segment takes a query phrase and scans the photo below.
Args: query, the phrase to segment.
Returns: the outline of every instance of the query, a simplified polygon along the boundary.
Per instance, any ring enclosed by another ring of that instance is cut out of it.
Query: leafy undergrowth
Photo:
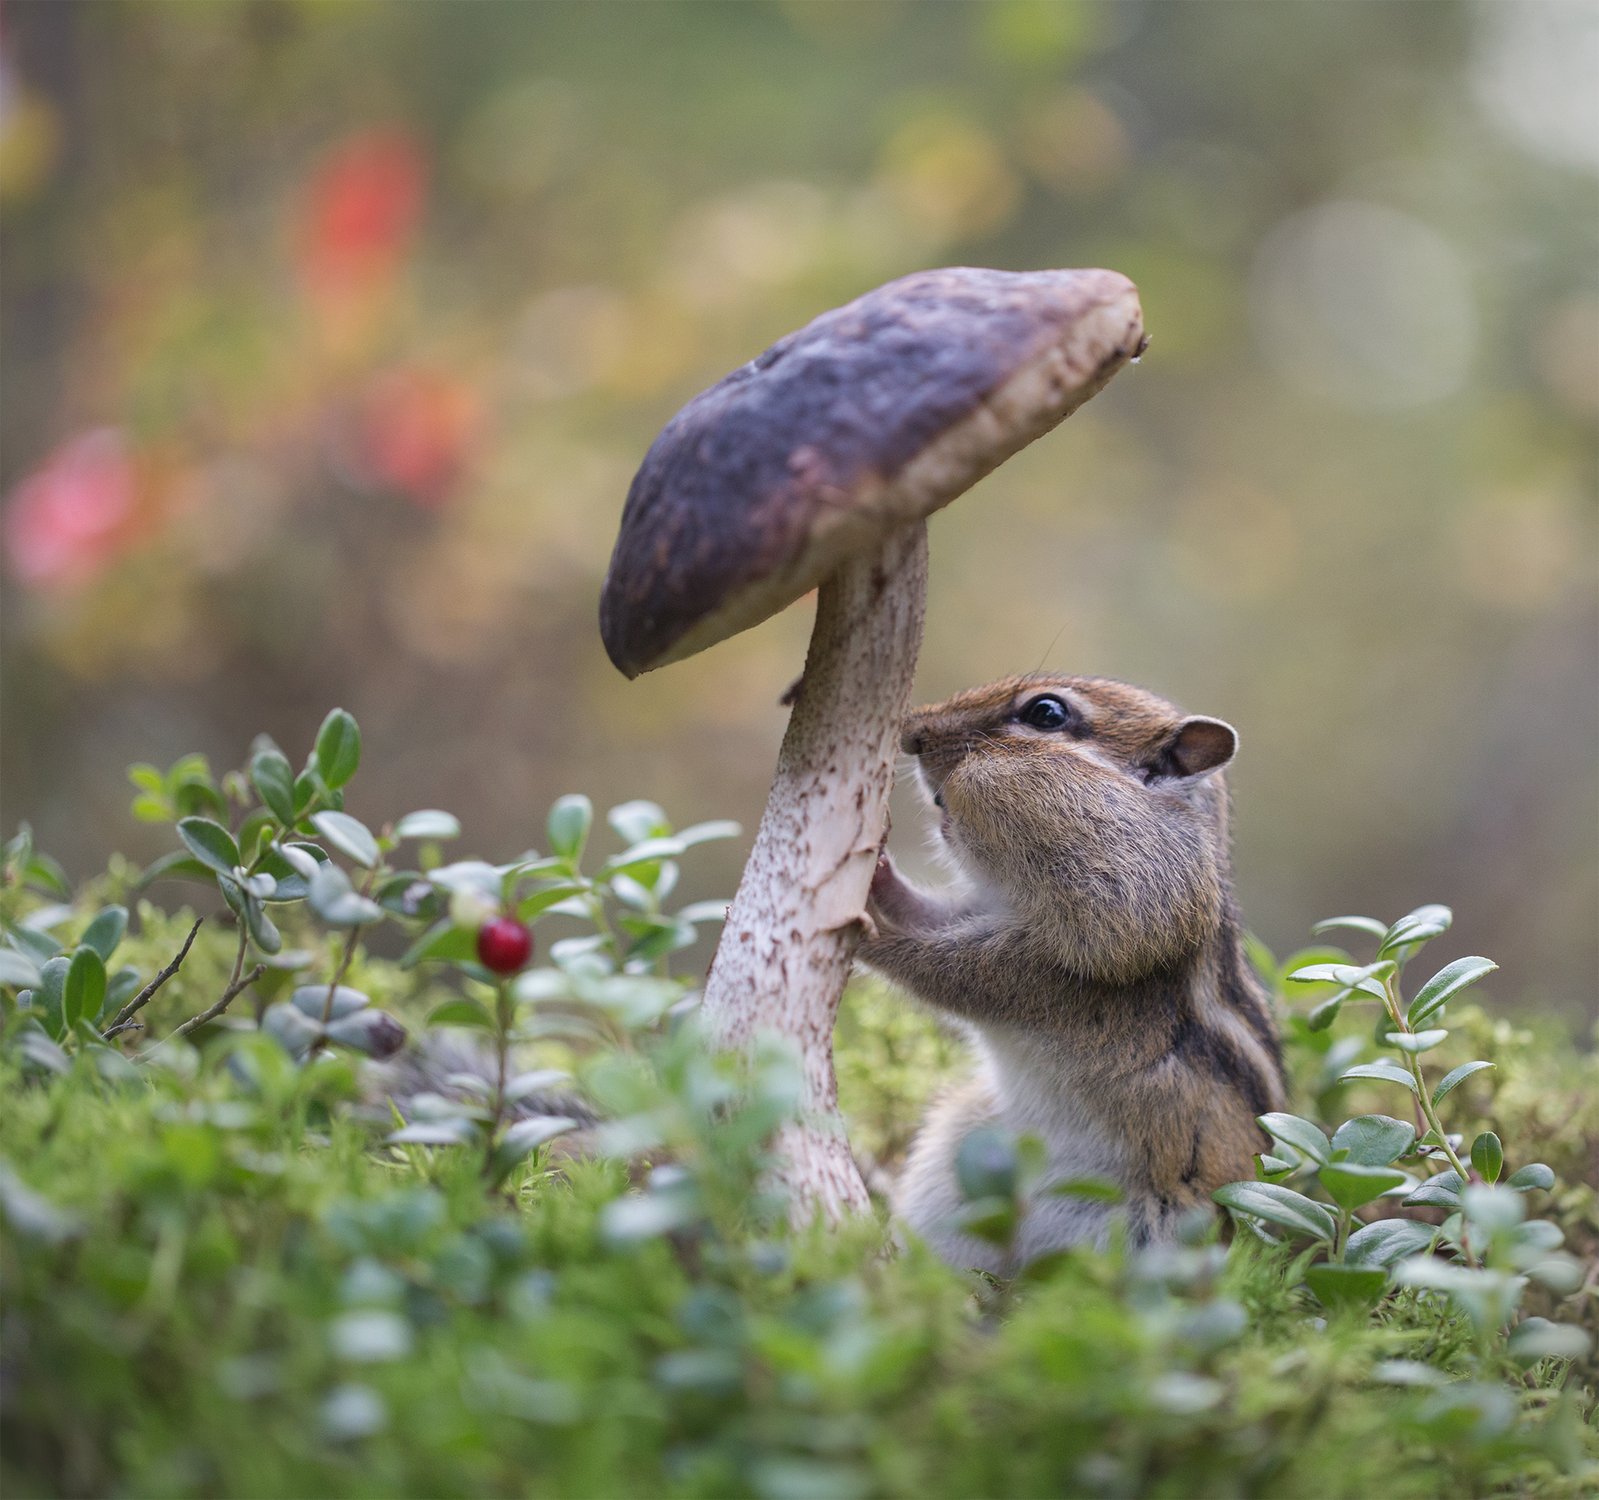
[[[763,1148],[797,1096],[791,1061],[775,1050],[742,1068],[706,1053],[669,962],[710,909],[668,910],[678,862],[718,825],[677,835],[648,803],[612,810],[616,853],[594,855],[587,803],[562,798],[537,853],[505,865],[440,861],[454,821],[434,812],[369,831],[342,810],[360,739],[334,718],[298,777],[259,746],[253,776],[213,781],[202,765],[140,772],[148,816],[186,822],[172,872],[211,882],[210,916],[168,981],[123,1015],[181,949],[194,917],[149,899],[171,889],[122,864],[75,894],[25,837],[7,847],[0,954],[0,1213],[4,1220],[0,1473],[6,1495],[759,1496],[1416,1496],[1592,1494],[1599,1477],[1594,1322],[1599,1098],[1593,1061],[1555,1029],[1498,1020],[1451,994],[1446,1014],[1399,985],[1424,936],[1370,925],[1392,962],[1321,950],[1261,964],[1281,986],[1296,1116],[1269,1117],[1275,1144],[1250,1192],[1234,1193],[1232,1244],[1201,1222],[1180,1247],[1072,1251],[1004,1287],[943,1266],[913,1243],[894,1253],[882,1222],[794,1233],[762,1181]],[[866,984],[851,992],[839,1032],[841,1088],[863,1156],[887,1173],[927,1095],[961,1063],[955,1044],[891,996]],[[479,1063],[396,1115],[382,1088],[399,1030],[476,1045]],[[970,1208],[980,1231],[1004,1236],[1027,1209],[1027,1143],[989,1140]],[[541,951],[514,973],[478,936],[491,922],[525,924]],[[1363,1224],[1398,1217],[1414,1223],[1393,1261],[1361,1254]],[[1380,1019],[1369,1035],[1337,1013],[1365,999]],[[261,965],[218,1016],[177,1035]],[[1467,1059],[1494,1063],[1441,1087]]]

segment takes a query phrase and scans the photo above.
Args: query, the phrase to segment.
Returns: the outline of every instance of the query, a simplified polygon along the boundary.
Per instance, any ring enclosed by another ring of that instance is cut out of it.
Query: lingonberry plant
[[[255,1026],[303,1066],[334,1048],[389,1059],[406,1043],[406,1027],[347,980],[365,934],[396,924],[412,937],[401,966],[442,965],[453,971],[459,991],[430,1013],[429,1028],[464,1028],[486,1034],[488,1053],[430,1077],[405,1097],[409,1120],[387,1138],[396,1147],[475,1145],[490,1185],[497,1185],[531,1152],[574,1127],[575,1119],[538,1105],[569,1077],[553,1069],[513,1070],[517,1042],[572,1030],[621,1046],[688,993],[668,972],[669,956],[695,941],[698,926],[722,918],[723,902],[700,902],[668,913],[680,856],[699,844],[738,833],[737,824],[719,820],[674,832],[662,809],[641,799],[612,808],[607,822],[623,846],[590,875],[581,868],[594,817],[587,797],[560,797],[545,822],[550,854],[531,851],[502,866],[471,860],[442,865],[441,846],[461,834],[457,818],[439,809],[415,810],[373,830],[345,809],[345,791],[360,767],[363,740],[354,716],[337,708],[327,715],[300,772],[270,738],[257,738],[246,769],[214,778],[204,757],[188,755],[165,772],[144,764],[130,769],[136,818],[172,824],[181,848],[156,861],[133,884],[141,892],[160,880],[197,879],[218,891],[237,931],[229,976],[214,1000],[134,1056],[153,1060],[166,1045],[221,1020],[242,994],[257,992]],[[55,934],[73,913],[59,898],[71,896],[63,871],[36,849],[26,826],[5,846],[0,891],[0,991],[14,997],[16,1045],[36,1069],[61,1072],[79,1050],[113,1073],[129,1064],[120,1046],[144,1031],[141,1012],[184,963],[202,922],[196,921],[173,959],[146,982],[134,966],[106,969],[128,927],[128,908],[118,903],[100,908],[71,945]],[[535,951],[530,924],[556,916],[574,917],[592,930],[550,944],[550,966],[524,972]],[[286,946],[278,924],[288,912],[309,946]]]
[[[1450,929],[1453,913],[1442,905],[1425,905],[1389,925],[1361,915],[1318,923],[1316,931],[1353,930],[1376,941],[1374,961],[1358,965],[1346,954],[1288,967],[1287,982],[1315,989],[1303,1024],[1312,1033],[1328,1030],[1347,1006],[1377,1006],[1371,1043],[1398,1056],[1359,1061],[1363,1044],[1338,1049],[1336,1080],[1374,1080],[1408,1092],[1413,1120],[1368,1113],[1346,1119],[1329,1134],[1305,1116],[1276,1111],[1258,1117],[1275,1146],[1256,1158],[1256,1181],[1226,1184],[1213,1195],[1237,1221],[1263,1239],[1306,1248],[1294,1264],[1320,1303],[1330,1311],[1370,1308],[1396,1288],[1450,1297],[1476,1330],[1485,1363],[1495,1340],[1508,1333],[1508,1353],[1523,1361],[1585,1353],[1590,1343],[1582,1328],[1533,1317],[1510,1329],[1529,1281],[1564,1296],[1578,1289],[1582,1267],[1561,1248],[1565,1235],[1552,1221],[1526,1217],[1527,1195],[1555,1187],[1554,1173],[1540,1161],[1519,1166],[1501,1183],[1506,1153],[1496,1132],[1481,1132],[1462,1160],[1463,1136],[1449,1132],[1438,1107],[1462,1082],[1495,1065],[1482,1058],[1460,1062],[1432,1081],[1423,1060],[1449,1040],[1446,1006],[1498,967],[1481,956],[1462,957],[1442,968],[1404,1000],[1404,970],[1425,944]],[[1443,1209],[1441,1224],[1402,1214],[1402,1209]]]
[[[768,1149],[804,1097],[794,1057],[780,1046],[732,1059],[707,1046],[680,954],[723,903],[674,901],[680,866],[726,822],[676,831],[654,803],[624,802],[599,819],[585,797],[559,797],[513,860],[446,859],[459,824],[442,810],[359,820],[360,730],[335,710],[300,768],[263,740],[243,770],[216,776],[200,757],[134,770],[138,815],[171,828],[174,851],[142,872],[119,860],[77,891],[23,828],[0,859],[1,1272],[8,1283],[0,1484],[23,1493],[748,1493],[756,1496],[1023,1493],[1584,1494],[1599,1448],[1582,1426],[1592,1374],[1574,1257],[1599,1220],[1580,1177],[1599,1126],[1580,1062],[1459,997],[1491,964],[1460,959],[1406,998],[1405,965],[1450,919],[1429,907],[1392,926],[1346,919],[1378,945],[1370,965],[1328,948],[1258,964],[1275,985],[1305,990],[1283,1027],[1299,1113],[1267,1115],[1259,1179],[1220,1190],[1238,1233],[1197,1211],[1174,1246],[1079,1248],[1032,1266],[1012,1284],[979,1284],[914,1247],[888,1258],[879,1222],[796,1232],[772,1183]],[[893,1163],[921,1098],[949,1077],[949,1045],[899,999],[870,986],[852,996],[838,1038],[857,1142]],[[1039,1147],[990,1128],[968,1137],[957,1158],[966,1230],[1005,1243],[1037,1205]],[[1397,1090],[1409,1108],[1343,1118],[1347,1096]],[[197,882],[204,918],[161,908],[174,880]],[[1115,1185],[1085,1179],[1054,1189],[1115,1202]],[[1469,1035],[1474,1059],[1444,1071],[1433,1060]],[[1360,1004],[1377,1009],[1371,1032],[1341,1034]]]

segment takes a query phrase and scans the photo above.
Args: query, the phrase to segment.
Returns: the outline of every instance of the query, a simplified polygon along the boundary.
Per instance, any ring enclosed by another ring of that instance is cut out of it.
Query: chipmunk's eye
[[[1063,699],[1054,695],[1043,695],[1029,701],[1021,710],[1018,716],[1021,722],[1036,729],[1049,731],[1064,729],[1071,721],[1071,711]]]

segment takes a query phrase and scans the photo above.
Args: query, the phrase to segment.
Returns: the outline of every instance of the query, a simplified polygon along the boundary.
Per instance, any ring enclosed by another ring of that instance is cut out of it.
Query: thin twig
[[[146,987],[121,1009],[105,1033],[107,1039],[126,1028],[131,1019],[178,970],[187,954],[205,918],[201,917],[196,920],[177,954],[170,964],[158,972]]]
[[[357,924],[348,932],[342,956],[329,983],[324,1002],[321,1021],[324,1028],[331,1022],[336,992],[349,970],[361,930],[361,925]],[[363,897],[369,897],[378,873],[379,865],[373,865],[363,883],[360,893]],[[313,1051],[321,1044],[320,1036],[313,1045]]]
[[[160,1045],[182,1036],[215,1019],[222,1014],[240,993],[258,980],[266,971],[265,963],[258,963],[254,968],[231,983],[217,1002],[206,1010],[188,1020],[171,1032]]]

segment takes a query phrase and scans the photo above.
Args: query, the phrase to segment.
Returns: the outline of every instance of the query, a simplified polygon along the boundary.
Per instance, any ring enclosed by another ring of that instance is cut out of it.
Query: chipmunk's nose
[[[920,756],[926,747],[926,741],[919,727],[907,727],[902,733],[900,740],[900,748],[904,753],[915,756]]]

